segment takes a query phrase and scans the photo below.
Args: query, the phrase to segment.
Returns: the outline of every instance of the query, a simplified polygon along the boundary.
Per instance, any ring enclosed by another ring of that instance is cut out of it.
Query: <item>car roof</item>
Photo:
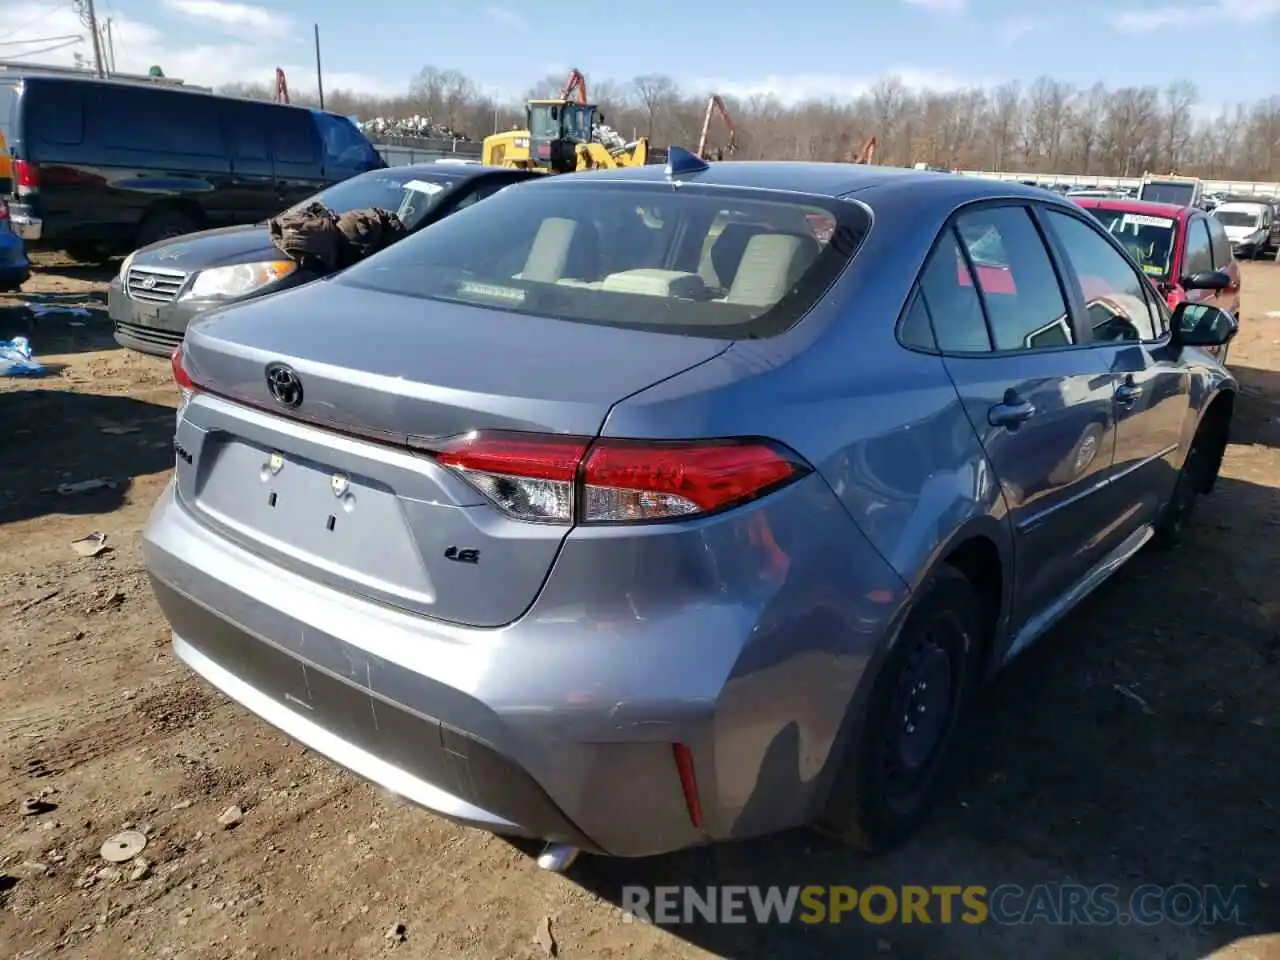
[[[1182,221],[1199,211],[1194,207],[1124,198],[1078,198],[1076,202],[1085,209],[1103,209],[1126,213],[1160,217]]]
[[[748,189],[786,191],[836,198],[867,191],[911,189],[928,185],[931,198],[940,201],[946,199],[959,203],[984,197],[1024,196],[1029,198],[1061,200],[1060,196],[1040,188],[1014,183],[940,172],[848,163],[780,161],[732,161],[710,163],[705,171],[681,176],[681,182]],[[665,166],[658,164],[579,173],[570,179],[582,183],[606,181],[661,182],[666,180]]]
[[[113,77],[80,76],[65,74],[15,71],[2,75],[0,79],[11,79],[26,86],[54,85],[63,83],[104,86],[114,89],[140,90],[154,90],[190,96],[199,96],[221,100],[271,106],[324,114],[328,116],[346,119],[343,115],[328,111],[296,104],[285,104],[237,95],[220,93],[213,90],[176,83],[154,83],[142,78],[136,80]]]
[[[437,164],[433,162],[388,167],[368,172],[364,175],[404,174],[408,178],[418,176],[439,180],[445,179],[462,182],[494,174],[509,174],[516,178],[526,177],[531,178],[542,175],[531,172],[505,167],[489,165]]]

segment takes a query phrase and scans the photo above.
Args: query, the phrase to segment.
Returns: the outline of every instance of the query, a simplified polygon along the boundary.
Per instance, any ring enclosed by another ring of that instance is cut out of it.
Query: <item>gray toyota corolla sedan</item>
[[[175,433],[176,474],[145,530],[145,556],[180,659],[228,695],[296,739],[394,793],[462,823],[550,841],[543,863],[562,867],[577,849],[631,857],[815,823],[873,850],[895,843],[921,821],[969,693],[1150,541],[1174,542],[1198,494],[1212,489],[1226,444],[1237,384],[1202,348],[1230,340],[1236,319],[1203,303],[1169,310],[1124,251],[1085,210],[1044,190],[941,174],[838,164],[704,163],[676,149],[668,166],[548,178],[510,187],[334,277],[197,321],[173,362],[183,399]]]

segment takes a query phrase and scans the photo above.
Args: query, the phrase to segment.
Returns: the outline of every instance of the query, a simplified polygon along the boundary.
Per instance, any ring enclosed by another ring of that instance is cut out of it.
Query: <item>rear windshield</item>
[[[1214,215],[1224,226],[1239,227],[1255,227],[1259,224],[1262,211],[1258,209],[1234,210],[1227,210],[1219,209],[1214,211]]]
[[[1168,276],[1177,228],[1176,221],[1170,218],[1095,208],[1088,211],[1104,225],[1130,254],[1148,276],[1163,278]]]
[[[513,186],[442,221],[344,272],[339,282],[410,296],[595,324],[726,339],[772,336],[794,324],[820,299],[862,243],[871,220],[857,204],[808,196],[659,183],[541,180]]]
[[[1143,185],[1139,195],[1140,199],[1144,201],[1185,206],[1192,205],[1195,193],[1195,184],[1167,183],[1152,182]]]

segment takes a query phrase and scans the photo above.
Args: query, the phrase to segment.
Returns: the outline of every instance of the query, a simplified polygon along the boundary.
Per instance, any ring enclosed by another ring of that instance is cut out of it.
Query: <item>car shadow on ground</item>
[[[174,409],[130,398],[34,388],[0,393],[0,524],[55,514],[89,515],[110,512],[124,503],[134,478],[169,469],[173,464]]]
[[[107,312],[105,294],[95,291],[68,293],[19,294],[0,299],[0,339],[7,340],[17,336],[27,336],[36,359],[49,355],[94,352],[118,348]]]
[[[1249,935],[1280,932],[1280,718],[1273,689],[1280,663],[1280,609],[1256,597],[1240,602],[1250,585],[1237,579],[1231,529],[1265,529],[1280,523],[1280,490],[1224,478],[1200,509],[1181,547],[1168,553],[1147,549],[981,693],[956,747],[956,762],[931,821],[906,847],[879,857],[864,856],[808,831],[641,860],[579,859],[569,877],[621,908],[629,903],[624,888],[846,885],[862,891],[872,885],[1020,886],[1002,906],[1023,920],[1035,884],[1116,885],[1122,909],[1143,884],[1190,885],[1206,903],[1214,885],[1225,903],[1240,905],[1239,922],[1053,926],[1049,922],[965,924],[958,900],[952,924],[942,922],[934,899],[929,923],[870,923],[854,909],[842,923],[706,923],[698,919],[667,928],[673,935],[723,958],[862,956],[890,951],[913,959],[977,955],[995,957],[1157,956],[1191,960]],[[795,730],[783,730],[765,764],[799,770]]]
[[[1280,447],[1280,372],[1231,364],[1230,371],[1239,382],[1241,398],[1232,425],[1232,438],[1234,442]]]

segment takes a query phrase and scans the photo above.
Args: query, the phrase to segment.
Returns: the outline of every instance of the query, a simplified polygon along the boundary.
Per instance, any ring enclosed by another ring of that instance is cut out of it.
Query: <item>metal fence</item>
[[[374,143],[375,148],[390,166],[401,166],[420,163],[429,163],[441,159],[469,159],[478,160],[481,156],[482,144],[469,141],[423,141],[416,145]]]

